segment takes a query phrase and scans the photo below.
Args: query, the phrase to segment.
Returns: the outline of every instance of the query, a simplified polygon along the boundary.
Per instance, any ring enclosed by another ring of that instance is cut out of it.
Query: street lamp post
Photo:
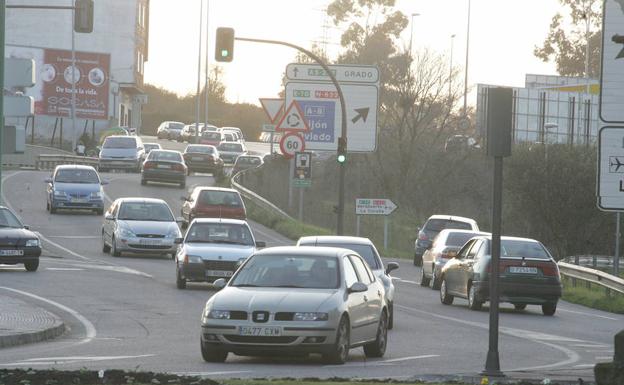
[[[419,16],[420,16],[420,13],[412,13],[411,16],[411,21],[410,34],[409,51],[410,57],[412,56],[413,38],[414,19],[414,17]]]
[[[449,70],[449,97],[448,95],[449,101],[449,105],[453,104],[452,103],[452,89],[453,61],[453,57],[454,39],[456,35],[452,33],[451,38],[451,47],[450,51]]]
[[[200,7],[199,18],[200,16],[199,25],[199,30],[198,37],[199,39],[198,58],[197,87],[196,92],[196,113],[195,136],[195,143],[199,143],[199,127],[201,107],[200,106],[201,96],[200,98],[201,74],[202,45],[203,12],[203,0],[200,0]]]
[[[467,115],[467,103],[468,81],[469,55],[470,28],[471,8],[471,0],[468,0],[467,26],[466,39],[466,51],[465,70],[464,89],[463,114],[465,118]]]
[[[208,127],[209,91],[209,51],[208,47],[210,39],[209,38],[209,20],[210,12],[209,7],[210,1],[206,0],[206,41],[205,64],[205,82],[204,86],[205,98],[205,106],[204,127]]]
[[[589,67],[589,61],[590,43],[589,39],[590,35],[590,23],[591,23],[590,19],[591,1],[585,0],[584,3],[585,7],[584,16],[586,26],[585,37],[586,42],[585,53],[585,70],[586,92],[589,96],[590,92]]]

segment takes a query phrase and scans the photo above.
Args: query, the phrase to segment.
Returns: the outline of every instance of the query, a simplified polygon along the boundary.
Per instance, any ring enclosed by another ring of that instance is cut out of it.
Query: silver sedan
[[[293,355],[321,354],[327,363],[340,364],[346,362],[350,348],[362,346],[367,357],[382,357],[386,351],[388,318],[388,308],[384,295],[384,288],[361,257],[351,250],[325,247],[278,247],[263,250],[256,253],[245,262],[228,283],[223,279],[215,281],[215,286],[224,288],[207,301],[202,316],[201,347],[202,357],[209,362],[224,362],[229,353],[254,356],[269,354],[286,356]]]

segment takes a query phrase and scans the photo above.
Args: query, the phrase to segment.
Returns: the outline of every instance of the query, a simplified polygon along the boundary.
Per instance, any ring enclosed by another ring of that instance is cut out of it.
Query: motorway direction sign
[[[281,112],[283,112],[284,104],[284,99],[264,98],[260,98],[259,100],[263,108],[271,123],[275,123],[275,122],[279,117]]]
[[[362,83],[379,84],[379,72],[377,68],[372,66],[344,65],[328,65],[330,69],[339,83]],[[287,80],[321,82],[332,82],[327,73],[320,65],[312,64],[291,63],[287,65],[286,74]]]
[[[620,0],[605,0],[604,5],[603,24],[602,61],[600,103],[599,109],[600,113],[600,118],[607,123],[624,123],[624,1]]]
[[[273,124],[263,124],[262,127],[262,131],[265,132],[275,132],[276,126]]]
[[[389,199],[367,199],[358,198],[356,201],[356,215],[389,215],[398,207]]]
[[[306,132],[310,131],[310,126],[309,128],[308,122],[304,117],[304,113],[301,108],[297,101],[292,101],[289,105],[288,109],[286,110],[276,128],[276,131],[281,132],[288,131],[286,132],[291,132],[295,131],[300,132]]]
[[[598,206],[601,210],[608,211],[620,211],[624,210],[624,127],[611,127],[607,126],[600,129],[598,136],[599,145],[598,168]]]
[[[295,132],[291,132],[284,135],[281,139],[280,144],[280,148],[283,155],[288,158],[292,158],[297,152],[303,152],[305,149],[305,142],[303,136]]]

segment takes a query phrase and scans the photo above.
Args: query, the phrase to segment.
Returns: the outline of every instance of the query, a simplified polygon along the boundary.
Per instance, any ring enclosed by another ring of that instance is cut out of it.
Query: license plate
[[[24,251],[22,250],[0,250],[0,256],[22,256],[24,255]]]
[[[81,198],[75,198],[71,199],[71,202],[76,203],[87,203],[88,201],[87,199]]]
[[[159,165],[161,164],[157,165],[157,168],[164,169],[169,169],[172,167],[169,165]]]
[[[196,161],[203,161],[203,158],[201,157],[192,157],[191,160]]]
[[[537,268],[535,267],[526,267],[517,266],[513,266],[509,267],[509,273],[524,274],[537,274]]]
[[[122,165],[126,163],[123,161],[112,161],[111,163],[114,165]]]
[[[231,277],[233,274],[233,272],[231,271],[211,270],[207,270],[206,272],[206,276],[215,277]]]
[[[244,336],[267,336],[265,337],[282,336],[282,331],[281,327],[263,327],[243,326],[239,326],[239,335]]]
[[[140,239],[139,242],[142,245],[161,245],[161,241],[160,240],[148,239]]]

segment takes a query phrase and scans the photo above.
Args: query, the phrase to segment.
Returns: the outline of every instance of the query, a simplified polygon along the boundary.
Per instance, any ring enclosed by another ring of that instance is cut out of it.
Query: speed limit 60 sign
[[[299,134],[294,132],[290,132],[283,136],[280,142],[280,148],[283,155],[288,158],[292,158],[297,152],[301,152],[305,151],[305,142],[303,136]]]

